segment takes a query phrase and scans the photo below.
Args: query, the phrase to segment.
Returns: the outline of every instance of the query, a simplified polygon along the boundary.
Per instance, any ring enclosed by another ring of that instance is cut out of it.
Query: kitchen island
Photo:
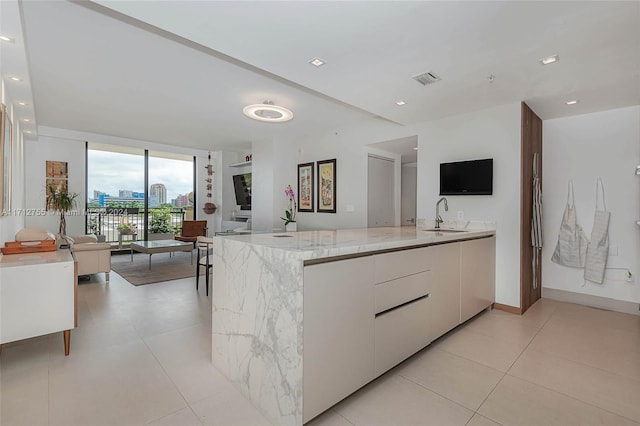
[[[214,238],[214,270],[212,332],[212,362],[275,424],[303,424],[450,330],[492,304],[494,300],[495,270],[495,230],[475,229],[461,232],[431,231],[413,227],[389,227],[362,229],[265,234]]]

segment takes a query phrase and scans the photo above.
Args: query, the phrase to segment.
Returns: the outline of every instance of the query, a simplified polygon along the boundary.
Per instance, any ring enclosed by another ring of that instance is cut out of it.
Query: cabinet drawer
[[[429,292],[428,283],[428,276],[429,272],[423,272],[381,283],[375,285],[375,313],[377,314],[386,310],[397,306],[425,295]]]
[[[429,310],[430,300],[428,296],[375,317],[375,347],[374,352],[376,377],[398,364],[430,343],[429,320]]]
[[[375,255],[374,258],[374,274],[375,282],[379,283],[422,272],[429,270],[430,266],[427,248],[419,248]]]

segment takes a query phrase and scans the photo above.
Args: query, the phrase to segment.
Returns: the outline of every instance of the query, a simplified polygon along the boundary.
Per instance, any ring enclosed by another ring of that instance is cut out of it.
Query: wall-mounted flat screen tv
[[[444,163],[440,163],[440,195],[492,195],[493,189],[493,159],[481,159],[477,160]]]
[[[233,175],[233,180],[236,200],[236,204],[240,206],[241,210],[251,210],[251,186],[252,182],[251,173],[244,173],[246,174]]]

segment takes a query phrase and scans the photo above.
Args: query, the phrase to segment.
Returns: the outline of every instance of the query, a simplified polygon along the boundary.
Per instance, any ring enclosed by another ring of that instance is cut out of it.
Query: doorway
[[[395,196],[395,160],[376,155],[368,154],[368,183],[367,187],[368,219],[368,227],[375,227],[394,226],[395,222],[395,209],[393,203]]]
[[[402,163],[401,182],[401,226],[416,226],[416,208],[417,186],[417,163]]]

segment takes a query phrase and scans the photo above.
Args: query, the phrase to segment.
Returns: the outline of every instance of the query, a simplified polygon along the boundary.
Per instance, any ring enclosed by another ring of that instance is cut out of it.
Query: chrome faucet
[[[444,200],[444,205],[445,211],[448,211],[448,203],[446,197],[441,197],[436,204],[436,214],[435,225],[435,229],[440,229],[440,224],[443,223],[443,219],[440,215],[439,210],[440,205]]]

